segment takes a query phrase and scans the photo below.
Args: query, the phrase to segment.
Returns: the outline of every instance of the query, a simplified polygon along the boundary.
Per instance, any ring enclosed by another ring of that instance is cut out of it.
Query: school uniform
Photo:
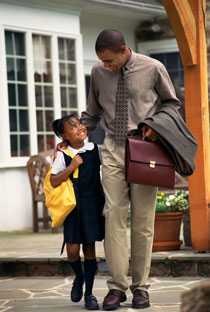
[[[85,244],[103,240],[104,236],[104,218],[102,214],[104,205],[104,195],[100,179],[100,159],[97,145],[90,142],[85,142],[84,146],[77,150],[68,145],[68,147],[74,155],[78,154],[83,159],[83,163],[79,167],[79,177],[76,179],[73,178],[73,174],[69,177],[73,183],[76,199],[76,206],[73,210],[67,217],[64,222],[64,241],[63,248],[66,242],[67,243]],[[73,158],[62,152],[58,152],[57,156],[52,166],[52,174],[56,174],[66,168],[71,162]]]

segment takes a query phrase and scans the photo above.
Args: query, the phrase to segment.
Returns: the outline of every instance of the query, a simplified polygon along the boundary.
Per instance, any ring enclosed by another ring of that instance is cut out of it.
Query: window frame
[[[59,66],[58,43],[58,38],[75,39],[75,45],[76,77],[78,112],[79,114],[86,109],[86,105],[85,90],[83,61],[82,50],[82,41],[81,34],[66,33],[62,32],[49,31],[38,29],[33,29],[24,27],[2,26],[0,30],[0,75],[2,78],[2,84],[0,84],[0,93],[2,101],[0,112],[3,120],[0,127],[1,149],[3,151],[0,156],[0,168],[11,167],[20,167],[25,166],[30,156],[11,157],[10,148],[10,137],[9,114],[9,105],[8,98],[7,77],[6,55],[5,38],[5,31],[20,32],[25,33],[26,68],[27,82],[28,86],[27,90],[29,115],[30,148],[30,154],[33,155],[38,153],[37,129],[36,120],[35,88],[33,54],[33,49],[32,34],[51,36],[52,67],[52,76],[54,104],[54,118],[61,118],[60,82],[59,79]]]

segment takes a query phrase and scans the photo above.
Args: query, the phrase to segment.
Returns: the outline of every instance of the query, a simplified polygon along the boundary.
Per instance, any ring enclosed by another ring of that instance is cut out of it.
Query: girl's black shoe
[[[88,310],[99,310],[99,306],[97,300],[95,296],[91,294],[92,295],[85,295],[84,298],[85,304],[85,308]]]
[[[71,298],[72,302],[79,302],[81,299],[83,295],[83,286],[84,280],[80,278],[76,277],[73,283],[73,285],[71,291]]]

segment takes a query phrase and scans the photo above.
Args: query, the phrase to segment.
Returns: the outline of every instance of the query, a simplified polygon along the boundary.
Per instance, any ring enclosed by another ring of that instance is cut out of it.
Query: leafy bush
[[[173,194],[165,192],[158,192],[157,195],[156,208],[156,212],[160,213],[165,212],[181,212],[187,209],[189,205],[188,202],[188,192],[183,190],[178,190],[180,191],[175,191]]]

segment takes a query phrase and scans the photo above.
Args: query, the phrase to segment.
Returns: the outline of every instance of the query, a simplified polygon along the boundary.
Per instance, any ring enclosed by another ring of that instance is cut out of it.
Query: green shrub
[[[160,213],[165,212],[179,212],[183,211],[187,209],[189,205],[188,202],[188,192],[183,190],[178,190],[180,191],[175,191],[174,193],[160,192],[157,193],[156,208],[156,212]]]

